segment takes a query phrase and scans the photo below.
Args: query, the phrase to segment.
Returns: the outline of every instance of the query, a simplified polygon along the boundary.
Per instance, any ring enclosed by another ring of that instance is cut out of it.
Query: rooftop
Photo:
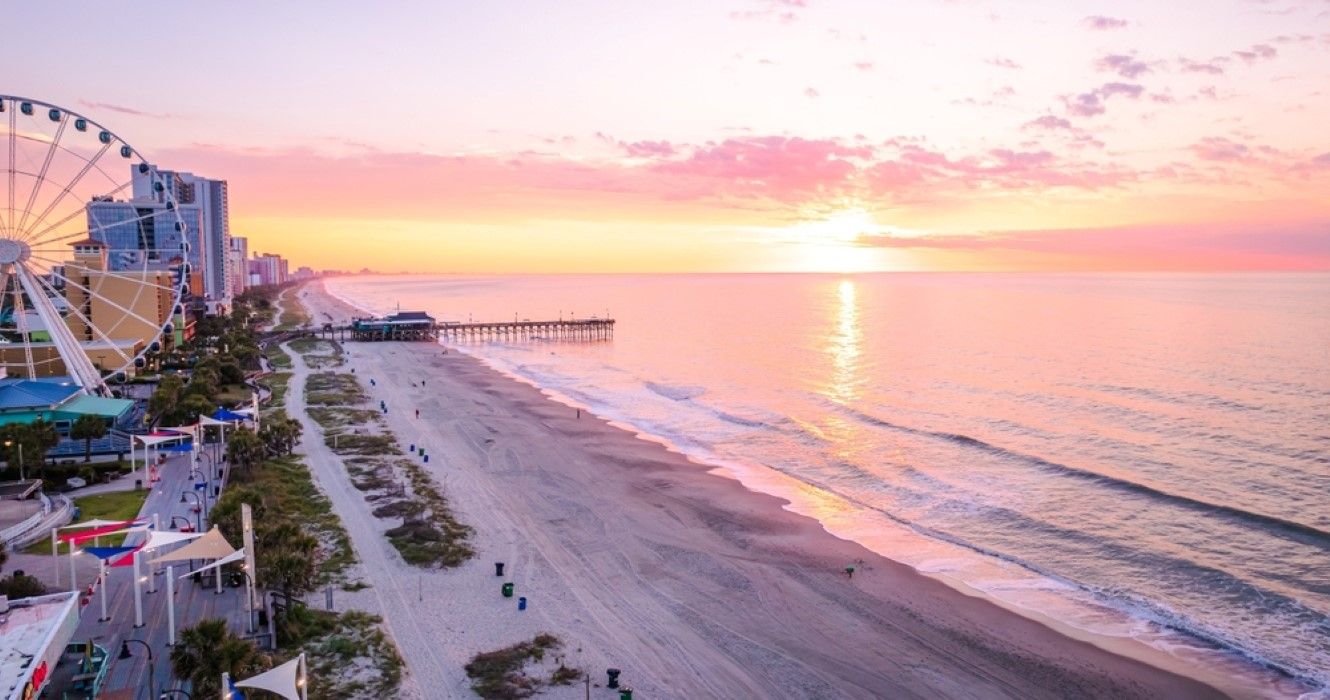
[[[0,699],[23,698],[24,686],[38,669],[45,665],[41,675],[49,675],[77,624],[78,592],[67,592],[8,601],[8,611],[0,614]]]
[[[29,410],[36,408],[54,408],[80,392],[80,387],[67,378],[54,378],[34,379],[11,377],[0,379],[0,411]]]

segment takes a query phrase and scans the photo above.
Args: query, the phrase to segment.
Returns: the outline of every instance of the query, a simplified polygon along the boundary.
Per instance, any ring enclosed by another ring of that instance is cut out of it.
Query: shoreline
[[[844,634],[833,655],[790,638],[788,620],[748,621],[743,639],[768,647],[804,649],[793,657],[821,656],[816,664],[805,661],[808,696],[818,695],[814,685],[842,694],[1001,695],[1025,697],[1058,697],[1075,687],[1081,695],[1103,697],[1220,697],[1220,679],[1198,679],[1199,671],[1142,643],[1099,638],[1029,610],[1014,611],[978,591],[968,591],[830,534],[818,520],[788,510],[789,501],[747,488],[736,479],[647,437],[595,416],[574,417],[574,412],[537,386],[501,372],[464,353],[441,354],[439,346],[419,344],[355,344],[357,354],[411,356],[429,368],[431,380],[436,376],[511,410],[508,418],[527,421],[553,435],[584,444],[579,457],[590,458],[589,483],[617,490],[638,509],[687,510],[693,519],[670,513],[676,524],[662,529],[660,519],[623,531],[639,538],[681,540],[715,558],[741,557],[776,571],[779,585],[770,590],[741,573],[731,583],[747,581],[738,591],[755,589],[779,597],[789,618],[803,619],[830,639]],[[330,309],[346,316],[348,305],[318,285],[306,285],[300,296],[316,303],[311,309],[317,320]],[[743,606],[741,592],[687,590],[692,605],[725,609]],[[690,619],[677,615],[659,629],[667,635],[679,624],[695,633],[710,618]],[[750,674],[741,674],[757,696],[776,689]],[[863,560],[859,575],[848,581],[840,571],[847,562]],[[901,667],[900,657],[913,657],[921,663]],[[680,523],[709,532],[677,531]],[[491,554],[480,547],[483,566]]]

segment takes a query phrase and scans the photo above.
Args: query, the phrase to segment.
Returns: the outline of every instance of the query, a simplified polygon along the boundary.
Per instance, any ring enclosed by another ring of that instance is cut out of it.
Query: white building
[[[241,294],[249,285],[248,252],[247,237],[233,236],[230,240],[229,262],[232,288],[233,294]]]
[[[191,173],[158,169],[157,174],[171,187],[177,203],[182,211],[187,207],[197,207],[201,216],[201,232],[199,237],[201,270],[203,285],[202,295],[205,299],[210,313],[224,313],[231,307],[231,299],[234,294],[230,244],[228,189],[227,182],[197,176]],[[141,173],[135,168],[133,183],[134,199],[165,201],[165,193],[155,192],[150,173]]]
[[[0,595],[0,700],[23,700],[37,697],[49,682],[55,668],[75,632],[79,621],[77,592],[65,592],[10,601]]]

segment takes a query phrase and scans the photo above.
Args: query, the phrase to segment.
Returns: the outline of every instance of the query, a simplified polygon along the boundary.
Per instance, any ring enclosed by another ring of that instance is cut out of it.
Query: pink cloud
[[[97,102],[85,100],[80,100],[80,105],[89,109],[115,112],[121,114],[158,119],[165,119],[176,118],[177,115],[166,113],[158,113],[140,110],[116,104],[104,102]]]
[[[835,140],[823,139],[814,140],[777,136],[729,139],[696,147],[688,158],[662,160],[652,166],[652,171],[694,180],[704,189],[735,196],[758,196],[789,200],[849,189],[859,169],[858,162],[873,158],[873,149],[867,146],[849,146]]]
[[[1253,157],[1252,149],[1246,145],[1223,137],[1205,137],[1191,146],[1191,151],[1200,159],[1210,161],[1244,161]]]
[[[874,70],[875,66],[874,62],[868,61],[861,61],[853,64],[854,67],[859,70],[865,72],[870,72]]]
[[[976,251],[1006,250],[1082,257],[1108,267],[1124,267],[1115,261],[1131,260],[1138,269],[1193,269],[1206,267],[1240,269],[1280,268],[1323,269],[1330,265],[1330,221],[1311,221],[1286,224],[1263,222],[1219,225],[1143,225],[1124,227],[1026,231],[1000,231],[968,234],[911,236],[862,235],[859,240],[861,245],[881,247]]]
[[[821,95],[815,88],[811,87],[807,87],[803,92],[804,96],[810,98],[817,98]]]
[[[619,146],[631,157],[664,157],[676,155],[676,149],[667,141],[662,140],[656,141],[645,140],[631,143],[620,142]]]
[[[1095,65],[1096,69],[1102,72],[1113,72],[1125,78],[1134,79],[1151,71],[1150,66],[1131,55],[1121,54],[1112,54],[1103,56],[1096,60]]]
[[[1106,111],[1106,102],[1108,98],[1120,95],[1135,99],[1139,98],[1144,90],[1142,85],[1117,82],[1111,82],[1103,85],[1089,92],[1070,97],[1064,98],[1064,103],[1069,113],[1075,116],[1084,117],[1098,116]]]
[[[1126,20],[1100,15],[1085,17],[1082,22],[1085,26],[1093,30],[1105,31],[1124,28],[1129,25]]]
[[[1242,60],[1249,65],[1253,64],[1261,60],[1267,60],[1275,58],[1278,54],[1277,50],[1273,47],[1266,44],[1256,44],[1245,50],[1234,51],[1233,55]]]
[[[1046,150],[991,149],[985,152],[953,159],[942,153],[915,145],[900,147],[897,158],[884,159],[867,168],[868,189],[880,195],[907,199],[919,195],[934,197],[973,189],[1002,190],[1044,190],[1055,188],[1097,189],[1117,186],[1136,179],[1136,174],[1119,168],[1064,161]]]
[[[731,19],[742,20],[769,20],[773,19],[782,22],[794,22],[798,17],[797,12],[807,8],[808,4],[806,0],[762,0],[757,9],[734,11],[729,14]]]
[[[997,56],[985,60],[985,63],[996,67],[1015,70],[1021,68],[1020,64],[1009,58]]]
[[[1064,118],[1051,115],[1045,115],[1025,123],[1021,128],[1028,129],[1034,128],[1049,129],[1071,129],[1072,125],[1070,121]]]
[[[1219,75],[1224,73],[1223,63],[1228,59],[1218,58],[1207,61],[1196,61],[1185,58],[1180,58],[1179,63],[1180,67],[1183,72],[1194,73],[1202,73],[1214,75]]]

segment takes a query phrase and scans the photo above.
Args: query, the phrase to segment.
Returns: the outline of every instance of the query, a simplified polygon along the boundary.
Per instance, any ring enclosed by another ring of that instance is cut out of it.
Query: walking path
[[[352,486],[339,457],[324,443],[322,428],[308,416],[304,387],[311,371],[301,355],[284,343],[283,348],[292,356],[293,374],[286,397],[287,413],[301,423],[303,430],[302,442],[299,447],[315,481],[331,501],[349,535],[357,557],[366,573],[370,587],[354,595],[342,593],[356,602],[356,607],[381,615],[385,626],[396,643],[409,671],[402,689],[402,697],[421,697],[424,688],[436,689],[456,686],[447,681],[447,672],[439,660],[440,641],[430,626],[432,616],[422,608],[422,577],[431,575],[406,564],[387,540],[359,491]]]

